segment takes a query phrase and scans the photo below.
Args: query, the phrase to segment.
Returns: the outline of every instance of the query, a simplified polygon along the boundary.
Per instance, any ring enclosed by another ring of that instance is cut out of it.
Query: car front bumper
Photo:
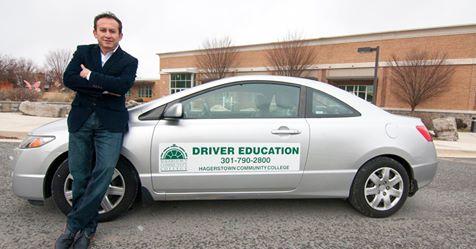
[[[38,200],[44,200],[44,180],[48,169],[52,163],[62,152],[66,151],[66,145],[58,145],[55,140],[51,142],[38,148],[23,149],[17,148],[13,149],[13,154],[9,157],[12,170],[12,186],[14,194],[24,199],[37,201]]]

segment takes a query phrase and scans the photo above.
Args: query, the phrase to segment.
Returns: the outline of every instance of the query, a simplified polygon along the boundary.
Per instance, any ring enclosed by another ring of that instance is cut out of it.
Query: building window
[[[372,102],[374,93],[372,85],[339,85],[338,87],[342,89],[352,93],[357,96],[367,101]]]
[[[170,86],[170,93],[172,94],[192,87],[194,83],[193,84],[194,78],[194,74],[190,73],[173,73],[172,75],[171,73]]]
[[[131,94],[130,90],[126,92],[125,97],[130,97],[131,95]]]
[[[140,86],[139,87],[138,92],[138,96],[140,97],[151,98],[152,96],[152,86],[150,85],[142,85]]]

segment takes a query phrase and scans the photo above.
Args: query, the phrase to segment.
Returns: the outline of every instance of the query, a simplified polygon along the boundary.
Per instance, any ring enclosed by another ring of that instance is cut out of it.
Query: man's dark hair
[[[122,33],[122,23],[118,17],[114,14],[111,12],[105,12],[98,15],[94,18],[94,30],[96,30],[97,26],[97,22],[99,19],[106,18],[114,19],[119,25],[119,33]]]

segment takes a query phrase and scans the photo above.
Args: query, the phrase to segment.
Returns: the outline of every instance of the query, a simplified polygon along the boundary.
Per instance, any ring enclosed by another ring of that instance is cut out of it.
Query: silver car
[[[387,217],[401,208],[407,198],[432,181],[437,169],[436,151],[430,135],[420,119],[393,115],[350,93],[330,85],[307,79],[275,76],[242,76],[218,80],[176,93],[130,109],[129,132],[125,135],[121,156],[99,211],[101,220],[111,220],[128,210],[139,197],[158,201],[204,199],[323,198],[346,198],[356,210],[369,217]],[[71,208],[72,193],[71,188],[73,179],[68,171],[68,134],[65,120],[59,120],[36,129],[23,141],[13,156],[13,192],[35,204],[51,196],[60,210],[66,214]]]

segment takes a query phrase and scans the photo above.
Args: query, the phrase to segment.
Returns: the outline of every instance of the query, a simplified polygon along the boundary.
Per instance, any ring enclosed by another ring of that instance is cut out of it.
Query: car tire
[[[369,217],[378,218],[385,218],[395,213],[402,207],[408,196],[410,184],[408,174],[405,168],[396,160],[386,157],[378,157],[364,164],[357,173],[355,177],[351,188],[349,201],[354,208],[361,213]]]
[[[109,188],[119,186],[118,188],[121,194],[111,195],[107,192],[105,196],[111,196],[111,199],[108,198],[109,203],[113,203],[115,205],[110,205],[111,208],[107,210],[101,206],[98,219],[101,222],[113,220],[123,214],[132,207],[136,198],[138,192],[139,182],[138,176],[132,168],[132,166],[125,161],[120,159],[116,166],[114,175]],[[51,187],[53,200],[58,208],[66,215],[69,213],[72,207],[71,200],[72,193],[71,188],[72,178],[69,171],[68,160],[65,160],[58,168],[55,173],[52,180]],[[68,197],[70,198],[68,202]]]

